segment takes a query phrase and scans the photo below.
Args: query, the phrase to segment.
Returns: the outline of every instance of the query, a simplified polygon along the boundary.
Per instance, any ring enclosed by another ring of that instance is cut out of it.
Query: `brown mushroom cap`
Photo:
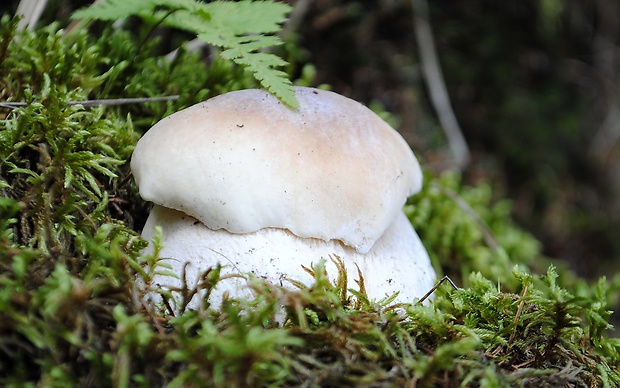
[[[181,211],[196,218],[213,230],[224,229],[232,233],[249,233],[265,228],[285,228],[299,237],[341,241],[363,253],[368,251],[393,221],[408,196],[420,190],[422,179],[420,167],[412,151],[402,137],[378,116],[360,103],[332,92],[302,87],[295,87],[299,108],[293,110],[265,91],[252,89],[227,93],[180,111],[160,121],[144,135],[135,148],[131,166],[142,197],[159,205]]]

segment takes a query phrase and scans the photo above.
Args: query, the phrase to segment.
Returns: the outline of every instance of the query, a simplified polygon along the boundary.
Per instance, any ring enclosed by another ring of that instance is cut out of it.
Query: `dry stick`
[[[607,160],[615,147],[620,141],[620,127],[617,122],[620,122],[620,108],[618,108],[619,96],[612,96],[609,105],[605,119],[596,132],[589,147],[589,153],[596,158],[603,161]]]
[[[429,19],[428,5],[426,0],[412,0],[414,15],[414,29],[423,73],[431,99],[437,113],[440,122],[448,139],[449,145],[455,159],[456,166],[460,171],[468,164],[470,156],[470,152],[459,125],[451,105],[449,97],[438,59]]]
[[[314,0],[300,0],[296,1],[290,14],[289,15],[288,19],[285,23],[283,28],[279,34],[281,36],[285,36],[292,32],[297,31],[299,26],[303,20],[308,11],[310,6]]]
[[[108,99],[89,100],[77,101],[68,101],[67,106],[81,105],[85,107],[102,106],[114,106],[132,104],[137,104],[151,102],[159,102],[174,101],[178,99],[179,95],[173,95],[169,96],[156,97],[144,98],[130,98]],[[0,107],[4,108],[13,109],[28,106],[29,104],[25,102],[0,102]]]
[[[184,49],[189,52],[194,52],[199,50],[208,45],[205,41],[196,38],[186,43]],[[178,53],[181,48],[178,48],[165,55],[166,61],[170,62],[174,60]]]
[[[600,1],[596,8],[598,12],[598,24],[591,41],[593,50],[593,65],[598,79],[605,80],[599,94],[603,96],[600,105],[607,105],[605,117],[593,137],[589,147],[589,153],[598,160],[605,161],[612,157],[613,151],[620,142],[620,127],[617,123],[620,119],[620,96],[617,90],[618,81],[620,81],[617,64],[618,51],[616,39],[620,30],[620,23],[615,16],[619,9],[617,2],[610,2]]]
[[[476,222],[482,231],[485,242],[494,251],[498,249],[499,245],[496,241],[490,229],[483,219],[478,215],[474,209],[470,206],[468,202],[464,199],[455,191],[447,187],[441,185],[435,182],[431,182],[432,187],[436,187],[442,191],[448,196],[465,212]]]
[[[32,30],[40,18],[43,11],[47,4],[48,0],[21,0],[16,11],[16,15],[23,15],[22,19],[18,22],[17,31],[23,30],[27,28]]]
[[[83,19],[76,19],[71,22],[65,29],[64,35],[65,37],[69,36],[75,32],[79,31],[86,26],[90,24],[90,21],[87,21]],[[104,1],[106,0],[96,0],[89,6],[91,7],[95,6]]]
[[[458,288],[454,282],[446,275],[431,288],[418,302],[419,303],[423,303],[442,283],[446,281],[450,283],[455,290],[458,290]]]
[[[515,326],[515,330],[511,334],[508,341],[508,347],[513,343],[516,333],[516,324],[519,320],[525,303],[525,297],[529,290],[529,284],[526,284],[524,288],[523,293],[521,297],[521,301],[518,308],[517,312],[513,321],[513,323]],[[504,346],[500,344],[490,355],[492,358],[496,357],[503,350]],[[519,365],[519,367],[531,362],[531,360]]]
[[[527,294],[529,290],[529,284],[526,284],[524,288],[523,293],[521,297],[521,301],[519,305],[518,309],[513,322],[515,325],[515,329],[511,334],[509,338],[508,345],[510,345],[513,343],[516,332],[516,325],[520,318],[525,302],[525,297]]]

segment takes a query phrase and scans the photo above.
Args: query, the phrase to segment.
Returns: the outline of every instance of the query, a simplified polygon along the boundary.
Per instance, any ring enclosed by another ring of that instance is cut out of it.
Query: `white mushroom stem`
[[[327,259],[331,255],[337,255],[343,260],[350,280],[348,287],[358,289],[352,279],[358,279],[357,266],[361,270],[367,294],[372,301],[400,292],[394,303],[411,303],[432,288],[435,278],[435,274],[426,251],[406,216],[401,212],[369,252],[363,254],[336,240],[327,241],[311,238],[299,238],[285,229],[267,228],[244,234],[233,234],[223,230],[212,230],[194,218],[176,210],[155,206],[150,215],[144,228],[143,237],[148,241],[152,240],[156,226],[161,226],[164,246],[159,256],[171,266],[174,273],[181,274],[187,261],[187,281],[189,287],[194,287],[200,274],[220,262],[224,267],[221,274],[253,274],[272,283],[294,289],[293,285],[285,279],[292,279],[310,286],[314,281],[310,274],[304,270],[302,266],[309,268],[323,258]],[[225,291],[235,297],[251,298],[251,292],[244,278],[235,277],[222,280],[212,294],[210,302],[217,308]],[[165,288],[181,287],[181,280],[170,276],[158,275],[153,281]],[[331,280],[335,281],[339,271],[331,260],[326,260],[326,270]],[[199,296],[193,299],[189,307],[196,308],[200,305]],[[145,253],[152,253],[152,246]]]

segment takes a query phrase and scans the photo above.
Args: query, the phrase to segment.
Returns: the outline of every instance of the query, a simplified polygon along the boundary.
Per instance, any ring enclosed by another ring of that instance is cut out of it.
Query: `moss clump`
[[[156,289],[149,281],[157,256],[142,256],[139,251],[147,244],[137,234],[147,210],[129,179],[128,160],[141,131],[165,115],[211,95],[254,84],[243,71],[222,59],[206,64],[193,54],[182,53],[175,61],[162,65],[154,42],[143,46],[131,33],[105,29],[98,40],[84,32],[67,36],[55,26],[15,35],[15,23],[5,16],[0,23],[0,59],[1,101],[27,101],[27,107],[0,110],[0,385],[87,386],[374,386],[433,385],[620,386],[620,340],[609,334],[609,300],[617,295],[617,284],[603,280],[591,285],[575,278],[568,271],[551,267],[540,257],[539,244],[511,222],[509,203],[493,201],[489,186],[463,187],[456,175],[428,176],[423,192],[408,203],[407,212],[439,268],[464,287],[456,290],[442,284],[428,306],[417,303],[392,307],[390,300],[371,301],[344,280],[359,276],[350,274],[334,285],[327,280],[318,257],[314,286],[293,291],[252,280],[257,296],[252,300],[225,299],[219,312],[206,308],[173,316],[166,310],[142,303],[139,282]],[[176,102],[88,109],[69,101],[98,98],[155,96],[182,94]],[[200,287],[211,288],[219,279],[219,270],[208,270]]]

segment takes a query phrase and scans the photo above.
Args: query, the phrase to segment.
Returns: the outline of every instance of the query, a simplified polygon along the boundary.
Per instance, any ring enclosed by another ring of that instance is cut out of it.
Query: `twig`
[[[617,63],[620,52],[616,39],[620,30],[620,24],[616,16],[620,8],[616,2],[599,1],[595,8],[598,14],[598,21],[597,26],[591,39],[593,56],[592,60],[595,74],[601,81],[598,93],[602,101],[596,105],[607,105],[604,119],[595,133],[589,148],[590,154],[600,161],[607,162],[620,142],[620,110],[618,106],[620,102],[620,96],[617,91],[620,80]]]
[[[416,39],[419,51],[420,59],[424,76],[431,99],[437,113],[440,122],[448,139],[449,145],[455,159],[456,166],[460,171],[468,164],[470,156],[469,148],[465,140],[451,105],[449,97],[437,55],[429,19],[428,5],[426,0],[412,0],[414,15],[414,26]]]
[[[79,31],[86,26],[90,24],[90,21],[87,21],[83,19],[76,19],[78,20],[73,20],[65,29],[64,37],[69,36],[75,32]],[[104,0],[95,0],[90,6],[92,7],[97,5],[103,1],[106,1]],[[116,22],[114,25],[116,26]]]
[[[109,99],[88,100],[78,101],[68,101],[67,106],[81,105],[85,107],[102,106],[112,106],[132,104],[138,104],[152,102],[157,102],[174,101],[178,99],[179,95],[171,95],[173,96],[168,96],[144,98],[131,98]],[[28,106],[29,104],[25,102],[0,102],[0,107],[3,108],[14,109]]]
[[[16,11],[16,15],[22,15],[23,17],[18,23],[17,27],[17,31],[21,31],[27,28],[32,30],[40,18],[43,11],[49,0],[21,0]]]
[[[280,33],[281,36],[286,36],[291,33],[299,30],[299,26],[303,20],[314,0],[297,0],[294,4],[292,11],[289,15],[288,19],[284,25]]]
[[[458,290],[458,288],[454,282],[446,275],[431,288],[418,302],[419,303],[423,303],[440,285],[446,281],[450,283],[455,290]]]
[[[618,108],[618,101],[620,100],[617,96],[613,96],[610,103],[604,120],[593,137],[593,139],[589,147],[590,154],[602,161],[608,159],[613,150],[620,141],[620,125],[617,124],[620,120],[620,108]]]
[[[185,49],[189,52],[194,52],[199,50],[207,46],[207,43],[197,38],[195,38],[185,44]],[[180,49],[181,48],[177,48],[165,55],[166,62],[170,62],[174,60],[174,59],[177,55]]]
[[[490,229],[483,219],[479,216],[473,208],[455,191],[447,187],[440,185],[435,182],[432,182],[431,185],[438,188],[451,198],[457,205],[471,217],[476,221],[482,231],[485,242],[490,248],[494,251],[498,249],[499,245],[494,238],[492,233]]]
[[[513,321],[515,328],[512,332],[510,336],[508,341],[507,346],[511,346],[514,340],[516,333],[516,325],[518,322],[522,313],[523,308],[525,303],[525,297],[529,290],[529,284],[526,284],[521,297],[521,301],[517,310],[517,312]],[[490,357],[495,358],[505,349],[504,345],[500,344],[494,351],[489,354]],[[523,367],[534,360],[530,360],[523,363],[524,364],[517,365],[517,368]]]
[[[523,293],[521,297],[521,301],[519,305],[518,309],[513,322],[515,325],[515,329],[511,334],[508,341],[508,345],[510,345],[513,343],[516,332],[516,325],[520,318],[525,302],[525,297],[527,294],[529,290],[529,284],[526,284],[524,288]]]

